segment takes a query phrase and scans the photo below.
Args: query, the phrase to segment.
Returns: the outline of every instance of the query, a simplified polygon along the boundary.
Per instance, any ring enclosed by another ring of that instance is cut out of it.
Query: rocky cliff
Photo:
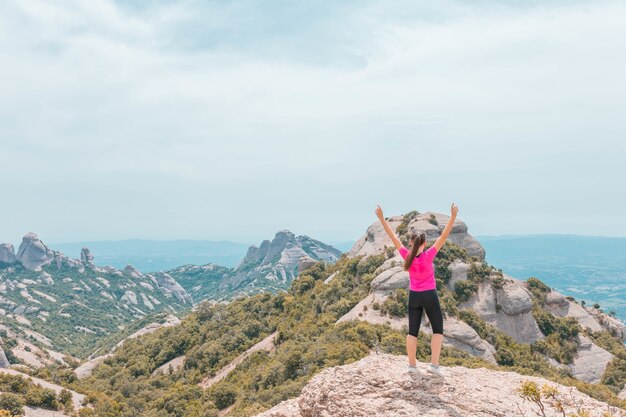
[[[566,387],[541,378],[524,376],[511,372],[502,372],[485,369],[470,369],[462,367],[445,368],[445,376],[441,378],[427,374],[425,364],[418,363],[418,374],[410,376],[406,371],[406,357],[383,354],[369,356],[355,363],[327,369],[311,379],[297,398],[287,400],[256,417],[314,417],[405,416],[452,417],[468,416],[477,417],[540,415],[538,405],[521,397],[519,390],[524,381],[530,381],[540,388],[546,385],[554,389],[555,397],[563,403],[563,413],[550,404],[555,400],[545,400],[545,417],[554,417],[566,415],[585,415],[591,417],[602,417],[606,411],[613,411],[617,417],[619,412],[571,387]]]

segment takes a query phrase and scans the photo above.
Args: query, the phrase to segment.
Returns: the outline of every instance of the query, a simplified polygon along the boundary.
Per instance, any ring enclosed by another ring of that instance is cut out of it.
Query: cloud
[[[416,208],[405,191],[425,182],[429,190],[418,186],[421,208],[445,207],[454,194],[462,196],[471,216],[484,216],[479,232],[524,232],[530,224],[548,231],[569,231],[566,224],[554,230],[547,220],[535,223],[537,216],[548,217],[560,212],[559,202],[550,200],[555,189],[572,190],[583,185],[585,203],[571,209],[571,218],[623,201],[601,190],[620,186],[626,125],[621,114],[626,102],[624,5],[617,2],[544,3],[462,2],[369,2],[315,3],[190,1],[134,3],[103,0],[84,2],[21,0],[0,5],[0,147],[0,162],[7,172],[21,173],[0,179],[0,186],[38,209],[23,207],[12,233],[21,233],[43,207],[69,204],[73,210],[57,212],[59,241],[66,236],[94,239],[98,236],[78,236],[72,225],[95,210],[114,238],[148,235],[158,218],[168,219],[160,237],[218,233],[210,224],[212,216],[221,216],[234,224],[248,213],[246,196],[253,198],[258,217],[272,219],[258,235],[293,224],[308,225],[336,240],[357,235],[369,221],[369,213],[337,216],[336,212],[354,213],[383,196],[398,211]],[[513,205],[525,207],[527,201],[547,201],[520,216],[519,226],[503,223],[488,200],[496,190]],[[210,190],[211,195],[195,196],[192,216],[184,202],[193,190]],[[588,232],[614,233],[614,224],[590,226]],[[156,211],[143,222],[124,220],[147,210]],[[311,204],[304,220],[292,200]],[[132,200],[133,205],[120,209],[118,200]],[[249,224],[234,233],[247,237]],[[343,198],[346,190],[360,197]],[[160,196],[159,183],[170,197]],[[570,193],[562,201],[575,202]],[[115,211],[115,221],[105,217]],[[316,202],[331,199],[325,206]]]

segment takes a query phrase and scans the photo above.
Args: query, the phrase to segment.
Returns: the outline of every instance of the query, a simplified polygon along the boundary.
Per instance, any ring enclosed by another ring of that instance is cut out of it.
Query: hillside
[[[256,294],[226,303],[202,302],[180,323],[128,341],[107,357],[85,378],[76,380],[66,366],[48,367],[40,372],[86,395],[96,417],[136,415],[151,417],[218,416],[254,416],[284,401],[312,392],[302,389],[323,370],[362,360],[373,353],[404,355],[407,276],[398,265],[399,259],[376,222],[346,255],[333,264],[322,262],[303,264],[286,292]],[[436,259],[438,287],[445,316],[445,343],[441,361],[445,367],[464,366],[452,371],[455,378],[501,378],[484,370],[472,372],[464,368],[478,368],[514,372],[508,381],[514,384],[524,375],[540,377],[567,387],[573,387],[601,402],[626,408],[626,403],[619,398],[626,383],[626,350],[623,343],[624,324],[594,309],[583,306],[557,293],[537,279],[518,280],[485,263],[485,250],[468,232],[467,225],[458,220],[448,241]],[[445,214],[413,212],[390,219],[404,241],[412,230],[425,230],[430,241],[437,237],[447,220]],[[418,361],[428,361],[429,328],[426,323],[419,337]],[[392,403],[400,388],[387,390],[382,386],[372,388],[371,398],[385,398]],[[460,406],[459,397],[441,395],[448,407],[442,413]],[[425,395],[415,395],[414,401],[429,403]],[[315,415],[321,409],[313,407],[310,413],[300,410],[302,415]],[[506,385],[507,393],[512,398],[515,387]],[[259,265],[253,249],[251,265]],[[501,407],[507,405],[493,400],[490,406]],[[488,415],[510,415],[501,410]],[[322,387],[333,406],[330,391]],[[474,401],[465,407],[478,406]]]
[[[159,312],[179,312],[191,307],[192,299],[179,284],[165,273],[144,274],[129,266],[123,270],[95,266],[90,249],[83,248],[80,259],[71,259],[59,252],[51,250],[33,233],[25,235],[16,255],[11,245],[4,244],[0,249],[0,315],[2,319],[2,330],[11,334],[13,339],[20,338],[66,354],[84,356],[90,352],[99,340],[124,328],[134,321]]]

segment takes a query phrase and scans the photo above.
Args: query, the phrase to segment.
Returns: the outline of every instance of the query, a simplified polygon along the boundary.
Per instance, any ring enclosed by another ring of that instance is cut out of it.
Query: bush
[[[394,293],[390,294],[387,299],[383,302],[381,310],[382,313],[394,317],[405,317],[407,313],[408,305],[408,295],[407,290],[400,288],[401,289],[396,289]]]
[[[24,414],[23,411],[24,402],[21,397],[15,394],[11,393],[2,393],[0,396],[0,410],[5,410],[10,412],[14,416],[21,416]]]
[[[237,392],[232,388],[227,386],[218,386],[211,392],[210,396],[214,403],[217,408],[221,410],[230,406],[235,403],[237,396]]]
[[[478,287],[476,283],[472,281],[468,280],[462,280],[455,283],[455,294],[458,300],[462,302],[467,301],[477,291]]]

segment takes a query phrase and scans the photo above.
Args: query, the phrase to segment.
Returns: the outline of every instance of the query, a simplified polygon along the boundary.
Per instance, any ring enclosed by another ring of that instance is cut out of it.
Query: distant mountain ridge
[[[205,299],[228,300],[237,295],[287,289],[298,273],[300,267],[321,260],[334,263],[341,254],[339,250],[307,236],[297,236],[283,229],[273,239],[263,241],[259,247],[250,246],[246,255],[234,269],[213,264],[197,265],[184,265],[166,272],[143,273],[129,264],[121,270],[110,266],[97,266],[90,249],[83,247],[80,251],[80,259],[71,258],[43,243],[35,233],[27,233],[17,251],[9,244],[0,244],[0,315],[4,322],[0,327],[10,338],[28,340],[31,333],[36,332],[44,347],[83,357],[102,339],[111,337],[134,321],[162,312],[179,313],[191,308],[193,304]],[[35,361],[35,367],[46,362]],[[27,349],[37,349],[34,345]]]
[[[97,266],[110,265],[120,269],[129,264],[143,272],[163,271],[189,264],[200,265],[210,263],[231,268],[235,267],[244,256],[248,248],[248,244],[229,241],[191,240],[173,240],[169,241],[138,239],[129,239],[116,241],[92,241],[50,244],[49,246],[66,254],[78,254],[84,246],[90,248],[92,252],[97,254]]]
[[[240,294],[252,294],[267,291],[287,290],[302,268],[318,261],[333,263],[337,261],[341,255],[341,251],[322,242],[303,235],[299,237],[287,230],[283,230],[276,233],[272,240],[263,240],[259,246],[251,245],[245,256],[236,268],[230,269],[211,264],[199,266],[193,265],[185,265],[166,272],[175,278],[190,293],[196,302],[208,298],[220,300],[226,300]]]

